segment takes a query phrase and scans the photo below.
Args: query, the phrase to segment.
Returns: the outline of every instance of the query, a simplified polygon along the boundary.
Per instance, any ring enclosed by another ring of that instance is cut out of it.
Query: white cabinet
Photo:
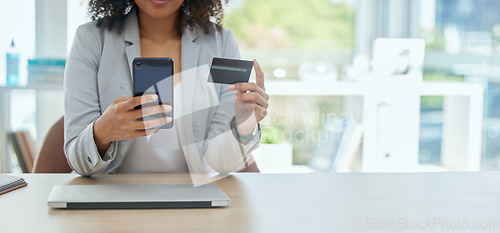
[[[370,82],[349,83],[341,82],[326,82],[272,81],[265,82],[267,93],[272,96],[361,96],[363,100],[363,122],[364,126],[362,171],[371,172],[406,172],[430,170],[434,171],[439,170],[480,171],[484,92],[482,85],[470,83],[446,82],[425,82],[405,83],[391,89],[385,88],[386,83],[377,78],[378,83]],[[444,96],[444,108],[442,150],[441,156],[442,168],[431,168],[418,165],[419,116],[420,112],[420,96]],[[393,79],[390,83],[395,84]]]

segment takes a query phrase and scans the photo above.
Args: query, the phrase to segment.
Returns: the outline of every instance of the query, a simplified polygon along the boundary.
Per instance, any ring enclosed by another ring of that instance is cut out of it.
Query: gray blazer
[[[138,20],[136,12],[131,12],[126,18],[123,32],[119,33],[96,27],[95,21],[79,26],[67,62],[65,74],[65,141],[64,148],[69,164],[78,174],[87,176],[99,173],[116,173],[132,145],[133,139],[113,142],[102,157],[98,153],[93,134],[93,123],[112,103],[116,98],[133,95],[132,64],[133,58],[141,56]],[[208,35],[198,27],[193,31],[185,30],[181,39],[182,85],[182,106],[174,106],[174,108],[182,108],[183,116],[174,116],[174,124],[177,124],[179,138],[190,172],[203,173],[220,173],[224,174],[241,169],[252,150],[259,146],[260,132],[253,139],[244,144],[238,142],[228,125],[234,116],[234,92],[229,91],[226,85],[215,84],[207,82],[209,66],[213,57],[239,58],[238,46],[232,32],[226,29],[219,31],[212,29]]]

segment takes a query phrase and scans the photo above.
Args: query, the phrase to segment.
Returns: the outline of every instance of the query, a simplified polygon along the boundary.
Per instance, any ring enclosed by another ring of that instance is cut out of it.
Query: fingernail
[[[172,118],[171,117],[167,117],[166,121],[168,122],[166,123],[170,123],[172,120]]]
[[[233,85],[229,85],[228,89],[229,88],[231,90],[235,88],[235,87],[234,83]]]
[[[171,106],[165,105],[167,106],[163,106],[163,109],[167,111],[171,111]]]
[[[155,100],[159,97],[156,95],[152,95],[150,96],[151,100]]]

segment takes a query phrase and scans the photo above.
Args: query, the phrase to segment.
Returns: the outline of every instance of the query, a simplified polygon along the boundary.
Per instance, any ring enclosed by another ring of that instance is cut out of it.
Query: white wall
[[[16,46],[19,50],[21,55],[20,74],[21,84],[26,83],[27,70],[22,68],[27,68],[27,58],[34,56],[35,50],[35,0],[20,0],[16,1],[9,1],[4,7],[0,7],[0,31],[2,32],[0,35],[0,85],[5,85],[6,71],[6,52],[10,45],[11,39],[15,38]]]
[[[66,58],[66,10],[67,12],[66,3],[67,0],[36,0],[36,57],[61,58]]]
[[[73,42],[74,36],[79,25],[89,22],[90,20],[87,12],[88,8],[88,0],[67,0],[67,41],[67,51],[69,52]]]

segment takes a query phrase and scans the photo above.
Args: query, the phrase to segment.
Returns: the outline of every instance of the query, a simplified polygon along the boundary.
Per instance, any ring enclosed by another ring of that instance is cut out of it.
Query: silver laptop
[[[170,185],[154,184],[156,185],[71,185],[55,186],[52,190],[48,199],[48,206],[51,208],[76,209],[126,209],[167,208],[201,208],[222,207],[230,205],[230,198],[218,187],[214,185],[206,185],[195,187],[191,185],[180,184]]]

